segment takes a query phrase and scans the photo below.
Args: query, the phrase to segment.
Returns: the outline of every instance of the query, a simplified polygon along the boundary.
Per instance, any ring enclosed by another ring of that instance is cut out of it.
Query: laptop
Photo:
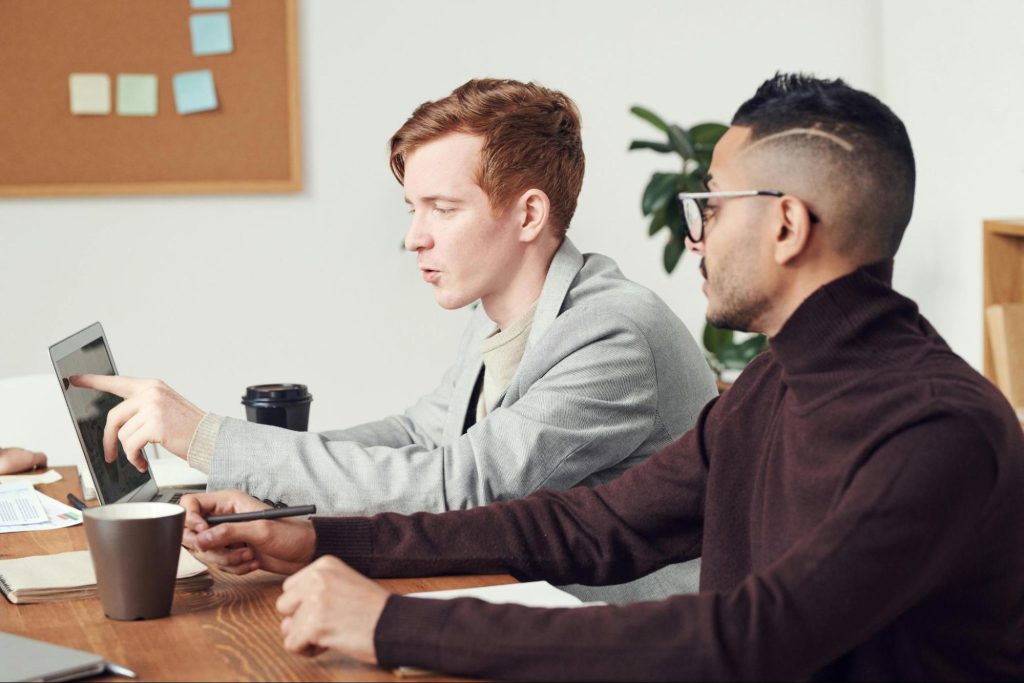
[[[114,463],[105,462],[102,443],[103,434],[108,412],[124,400],[118,396],[94,390],[72,386],[68,380],[70,376],[82,374],[117,375],[116,370],[102,326],[98,322],[49,347],[51,360],[95,486],[97,497],[101,504],[124,502],[163,502],[176,503],[183,494],[204,490],[203,486],[169,488],[165,489],[159,487],[150,470],[139,472],[128,460],[120,442],[117,443],[118,457]],[[148,446],[142,450],[146,461],[150,461]]]
[[[12,681],[69,681],[104,674],[110,669],[112,673],[134,677],[134,673],[117,666],[110,667],[106,661],[98,655],[45,642],[0,632],[0,661],[3,667],[3,680]]]

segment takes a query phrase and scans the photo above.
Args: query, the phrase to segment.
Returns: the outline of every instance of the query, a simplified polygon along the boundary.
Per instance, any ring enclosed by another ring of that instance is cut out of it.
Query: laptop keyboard
[[[167,502],[173,504],[177,504],[181,498],[183,494],[182,492],[175,492],[172,496]]]

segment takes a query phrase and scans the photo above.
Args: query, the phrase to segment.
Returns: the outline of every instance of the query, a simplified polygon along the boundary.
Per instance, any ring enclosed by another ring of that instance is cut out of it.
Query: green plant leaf
[[[630,108],[630,112],[662,131],[667,131],[668,125],[658,116],[646,108],[639,106],[634,106]]]
[[[684,250],[683,245],[679,240],[677,236],[673,233],[671,238],[664,248],[663,259],[663,265],[667,273],[672,273],[682,256]]]
[[[685,192],[701,192],[706,190],[704,180],[707,174],[705,168],[698,167],[698,168],[684,176],[682,180],[680,191]]]
[[[672,197],[677,193],[677,188],[680,182],[678,173],[654,173],[643,193],[641,207],[644,215],[649,215],[661,208]]]
[[[676,151],[685,159],[693,158],[695,152],[692,143],[685,130],[677,125],[673,124],[668,127],[667,131],[670,142]]]
[[[629,147],[630,151],[638,149],[648,149],[662,153],[670,153],[675,151],[673,147],[668,143],[645,140],[633,140]]]
[[[649,236],[653,236],[659,231],[668,225],[667,220],[667,215],[668,207],[671,206],[672,202],[666,202],[663,206],[653,213],[652,219],[649,226],[648,231]]]
[[[721,362],[719,355],[722,350],[733,344],[734,332],[730,330],[719,328],[715,326],[711,323],[707,322],[704,329],[702,342],[706,350]]]
[[[674,196],[670,201],[666,202],[665,207],[665,222],[678,237],[682,243],[683,227],[683,221],[678,202]]]
[[[705,151],[700,149],[695,151],[695,159],[698,165],[697,168],[698,174],[702,180],[707,176],[712,160],[712,151],[710,150]],[[701,185],[703,189],[703,183]]]
[[[689,136],[695,148],[703,147],[709,150],[715,145],[724,133],[728,130],[728,126],[718,123],[702,123],[692,126],[689,130]]]
[[[720,363],[727,368],[742,369],[758,354],[765,349],[767,341],[763,335],[757,335],[739,343],[731,343],[723,346],[717,351],[716,356]]]

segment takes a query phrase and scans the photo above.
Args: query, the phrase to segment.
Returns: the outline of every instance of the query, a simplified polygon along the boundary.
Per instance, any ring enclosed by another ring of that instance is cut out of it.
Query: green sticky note
[[[195,14],[190,17],[190,27],[193,55],[200,56],[227,54],[233,52],[233,38],[230,20],[230,15],[226,12],[216,12],[212,13]]]
[[[158,108],[158,80],[156,75],[146,74],[118,74],[117,81],[117,114],[123,116],[156,116]]]
[[[71,113],[77,115],[105,115],[111,113],[110,92],[110,76],[103,73],[72,73],[69,77],[70,105]]]
[[[229,9],[231,5],[230,0],[191,0],[191,7],[194,9]]]

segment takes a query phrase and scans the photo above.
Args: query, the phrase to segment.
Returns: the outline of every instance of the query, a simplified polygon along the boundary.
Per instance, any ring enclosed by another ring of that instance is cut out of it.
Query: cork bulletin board
[[[301,174],[296,22],[296,0],[232,0],[221,13],[228,15],[233,46],[229,54],[195,54],[192,17],[203,12],[186,0],[0,0],[0,196],[269,192],[285,192],[301,190]],[[71,74],[109,74],[112,110],[103,116],[72,114]],[[217,102],[216,109],[179,114],[174,86],[176,75],[206,69],[212,74]],[[117,87],[122,74],[147,74],[156,77],[156,115],[119,115]]]

